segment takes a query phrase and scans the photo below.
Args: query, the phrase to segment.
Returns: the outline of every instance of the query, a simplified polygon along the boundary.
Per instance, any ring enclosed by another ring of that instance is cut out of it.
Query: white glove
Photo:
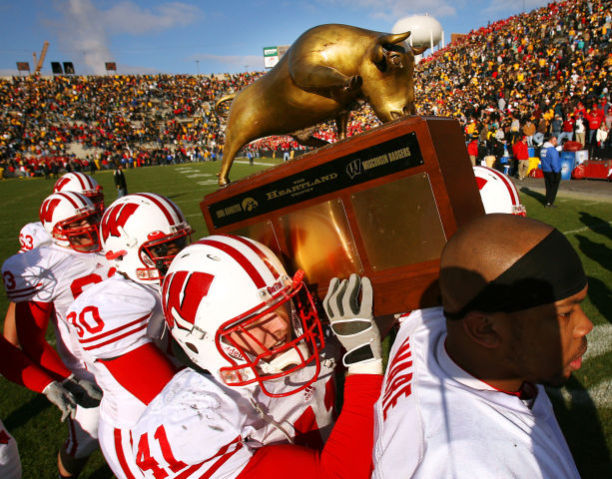
[[[82,406],[87,408],[96,407],[99,403],[102,397],[102,392],[96,383],[83,379],[79,379],[72,374],[61,383],[65,388],[72,393],[77,403]]]
[[[62,414],[61,421],[63,422],[69,416],[74,417],[76,410],[76,402],[73,395],[57,381],[53,381],[46,386],[42,392],[47,398],[48,400],[59,408]]]
[[[327,293],[323,301],[323,306],[330,322],[332,330],[346,351],[343,357],[343,364],[347,367],[350,374],[383,374],[380,332],[373,318],[373,292],[370,280],[366,277],[361,278],[353,273],[349,278],[341,281],[337,277],[331,280]],[[361,290],[361,303],[358,299]]]

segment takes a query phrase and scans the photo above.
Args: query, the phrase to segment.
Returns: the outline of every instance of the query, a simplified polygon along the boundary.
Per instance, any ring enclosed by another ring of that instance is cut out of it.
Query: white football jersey
[[[104,392],[100,408],[101,417],[118,427],[131,427],[144,411],[145,404],[124,388],[98,360],[116,358],[152,341],[146,333],[152,318],[156,318],[154,325],[163,320],[163,313],[159,291],[154,285],[145,285],[126,279],[120,273],[87,289],[68,309],[67,316],[71,334],[81,346],[80,357],[94,374],[97,382]]]
[[[526,403],[518,397],[495,389],[464,371],[448,356],[444,345],[446,334],[445,320],[441,307],[414,311],[401,319],[399,332],[392,348],[380,398],[375,405],[374,479],[415,478],[467,478],[479,477],[502,478],[512,477],[529,478],[575,478],[579,476],[569,449],[556,421],[552,407],[543,387],[539,386],[536,399]]]
[[[40,221],[28,223],[21,228],[19,235],[20,248],[19,252],[23,252],[31,250],[43,244],[48,244],[52,242],[52,238],[47,232]]]
[[[3,263],[2,272],[5,289],[10,300],[16,302],[32,301],[46,303],[53,303],[55,312],[51,319],[54,325],[57,341],[56,348],[65,365],[75,374],[92,379],[91,375],[85,371],[83,363],[77,358],[75,351],[78,347],[70,337],[66,321],[66,311],[73,301],[88,287],[109,277],[114,272],[102,254],[94,253],[81,253],[52,244],[45,244],[35,249],[11,256]]]
[[[320,448],[326,439],[332,424],[335,397],[333,377],[334,359],[323,359],[322,370],[318,380],[305,390],[287,397],[274,398],[264,395],[257,386],[250,388],[230,388],[216,382],[213,377],[188,368],[178,373],[149,406],[132,431],[134,458],[147,478],[156,477],[156,470],[163,470],[171,478],[189,478],[193,477],[230,478],[239,474],[259,447],[266,445],[291,442]],[[302,378],[311,378],[312,371],[299,371],[267,387],[274,393],[281,392],[286,385],[285,380],[299,383]]]
[[[1,420],[0,421],[0,476],[3,479],[21,479],[22,470],[17,444],[14,438],[9,434]]]

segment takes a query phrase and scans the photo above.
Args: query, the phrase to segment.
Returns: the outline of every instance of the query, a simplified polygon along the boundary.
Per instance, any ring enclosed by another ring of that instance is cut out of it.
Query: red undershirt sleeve
[[[56,379],[62,379],[59,377],[54,377],[35,365],[23,352],[8,341],[2,336],[0,336],[0,373],[7,379],[19,385],[24,386],[33,391],[41,393],[47,385]]]
[[[253,479],[265,477],[266,479],[287,478],[287,471],[291,471],[291,479],[313,479],[339,478],[354,479],[369,478],[372,470],[372,461],[374,418],[374,405],[380,393],[383,375],[348,375],[345,384],[345,401],[340,415],[322,452],[295,445],[284,445],[264,446],[258,450],[238,477],[238,479]]]
[[[53,303],[47,303],[31,301],[16,303],[16,325],[19,341],[23,351],[33,363],[37,364],[51,373],[58,375],[60,379],[64,379],[70,376],[71,372],[64,364],[56,350],[47,342],[45,336],[50,317],[53,310]]]
[[[105,365],[114,378],[127,390],[147,406],[172,378],[178,370],[153,343],[147,343],[123,355],[113,359],[99,359],[98,361]]]

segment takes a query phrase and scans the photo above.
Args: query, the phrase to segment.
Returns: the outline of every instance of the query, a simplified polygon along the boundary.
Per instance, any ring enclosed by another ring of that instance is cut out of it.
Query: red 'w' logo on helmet
[[[178,271],[167,276],[164,281],[162,294],[164,313],[168,324],[171,329],[174,325],[174,314],[178,314],[183,320],[189,323],[194,324],[196,312],[203,297],[207,295],[214,276],[210,274],[202,272],[196,272]],[[181,327],[178,323],[177,327]]]
[[[69,182],[70,184],[70,178],[65,177],[61,177],[56,183],[54,189],[55,192],[60,192]]]
[[[54,211],[58,205],[62,200],[58,198],[54,198],[49,200],[44,201],[41,207],[39,214],[40,220],[47,223],[51,222],[53,215]]]
[[[110,208],[104,215],[101,224],[101,230],[104,242],[110,236],[120,236],[119,227],[125,227],[125,225],[130,216],[135,212],[139,205],[135,203],[127,203],[123,204],[120,204]]]

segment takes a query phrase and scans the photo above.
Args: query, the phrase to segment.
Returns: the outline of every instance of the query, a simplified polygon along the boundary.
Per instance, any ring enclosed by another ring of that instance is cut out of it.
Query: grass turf
[[[582,368],[563,389],[549,392],[559,419],[583,478],[612,477],[609,451],[612,446],[611,360],[612,356],[612,292],[612,203],[559,196],[556,209],[543,208],[539,193],[522,194],[529,216],[550,223],[566,234],[579,252],[590,280],[589,296],[583,307],[596,326],[590,337],[592,352],[588,353]],[[18,441],[23,468],[23,477],[54,477],[56,452],[66,436],[66,426],[58,421],[59,413],[45,398],[4,380],[0,380],[0,414],[7,428]],[[126,176],[129,192],[149,191],[166,195],[178,204],[195,230],[194,239],[207,234],[199,203],[205,195],[216,190],[216,173],[220,165],[215,162],[154,167],[126,170]],[[18,250],[18,233],[23,224],[37,219],[40,203],[51,191],[53,181],[38,179],[8,180],[0,183],[0,260],[4,261]],[[113,477],[99,452],[94,454],[80,477],[100,479]],[[104,188],[107,206],[116,198],[111,171],[96,173],[95,178]],[[232,167],[232,179],[238,179],[267,167],[263,165],[251,166],[239,160]],[[3,294],[0,298],[0,312],[6,311],[7,301]],[[521,238],[508,238],[509,243]]]

